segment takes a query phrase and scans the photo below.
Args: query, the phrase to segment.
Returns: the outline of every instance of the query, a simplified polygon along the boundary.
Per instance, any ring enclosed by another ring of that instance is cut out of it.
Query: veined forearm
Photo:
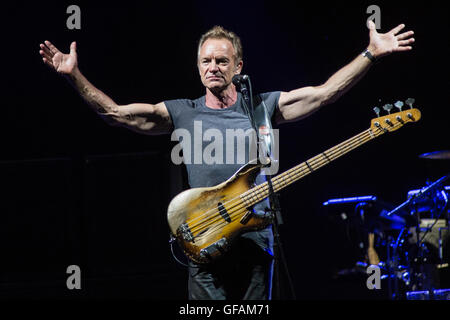
[[[71,75],[66,75],[66,77],[71,84],[80,95],[90,107],[106,121],[112,125],[113,120],[117,120],[117,117],[119,109],[117,104],[113,100],[100,90],[90,83],[77,68]],[[111,117],[112,115],[116,115],[115,117]]]
[[[154,105],[142,103],[138,103],[123,105],[118,105],[109,97],[90,83],[81,73],[78,69],[67,77],[69,81],[90,107],[107,123],[114,126],[123,126],[139,133],[152,134],[159,134],[168,133],[171,127],[170,117],[164,104],[160,104]]]
[[[372,63],[368,58],[358,55],[354,60],[347,65],[342,68],[330,77],[322,87],[325,89],[325,96],[322,104],[326,104],[334,102],[351,88],[366,74],[370,67]]]

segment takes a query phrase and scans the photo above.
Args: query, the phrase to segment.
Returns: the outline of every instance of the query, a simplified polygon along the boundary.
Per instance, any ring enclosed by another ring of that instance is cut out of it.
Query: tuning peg
[[[380,109],[378,107],[374,107],[373,110],[377,115],[377,117],[380,117]]]
[[[413,98],[408,98],[405,102],[412,110],[413,107],[413,103],[414,105],[415,99]]]
[[[383,109],[388,112],[389,115],[390,113],[390,112],[393,107],[393,105],[391,104],[387,104],[383,106]]]
[[[402,106],[403,108],[404,104],[402,101],[397,101],[394,105],[395,107],[399,109],[399,111],[402,111]]]

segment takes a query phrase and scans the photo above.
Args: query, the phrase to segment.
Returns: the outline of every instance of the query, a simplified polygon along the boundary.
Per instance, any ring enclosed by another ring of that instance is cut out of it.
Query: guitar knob
[[[379,116],[380,118],[380,109],[378,107],[374,107],[373,110],[376,114],[378,118]]]
[[[395,107],[399,109],[399,111],[402,111],[402,106],[403,108],[404,104],[402,101],[397,101],[394,105]]]
[[[408,98],[405,102],[412,110],[413,107],[413,103],[414,105],[415,99],[413,98]]]
[[[390,113],[390,112],[393,107],[393,105],[391,104],[387,104],[383,106],[383,109],[388,112],[389,115]]]

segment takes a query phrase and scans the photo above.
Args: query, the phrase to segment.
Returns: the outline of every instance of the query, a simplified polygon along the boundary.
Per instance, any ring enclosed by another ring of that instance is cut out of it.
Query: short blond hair
[[[221,26],[215,26],[209,30],[201,36],[199,41],[198,48],[198,58],[199,58],[202,45],[209,39],[225,39],[229,40],[232,44],[234,49],[234,58],[237,65],[243,58],[243,51],[241,41],[239,37],[233,32],[227,30]]]

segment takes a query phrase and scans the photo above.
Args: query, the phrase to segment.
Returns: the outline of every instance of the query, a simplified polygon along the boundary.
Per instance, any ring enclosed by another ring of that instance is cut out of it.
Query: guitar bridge
[[[194,238],[193,234],[190,229],[187,223],[182,223],[177,230],[177,233],[185,240],[189,242],[194,242]]]

